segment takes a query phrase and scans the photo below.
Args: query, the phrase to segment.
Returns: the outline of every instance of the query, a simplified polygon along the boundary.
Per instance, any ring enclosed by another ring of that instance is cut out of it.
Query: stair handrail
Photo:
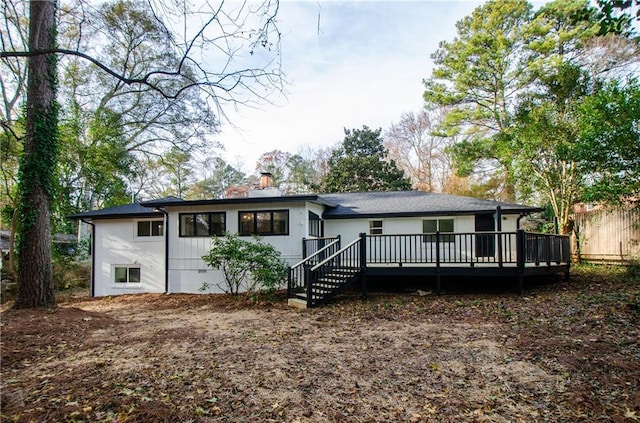
[[[310,269],[312,272],[318,270],[330,261],[337,257],[355,244],[360,242],[362,240],[359,238],[357,238],[351,242],[321,262],[317,264]]]
[[[340,242],[340,238],[336,238],[336,239],[307,257],[295,264],[291,266],[291,268],[295,268],[305,264],[308,261],[331,247],[335,244]]]

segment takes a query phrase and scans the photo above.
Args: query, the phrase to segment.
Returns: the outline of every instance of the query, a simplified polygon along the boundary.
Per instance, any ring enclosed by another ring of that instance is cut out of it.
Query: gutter
[[[164,226],[165,248],[165,267],[164,271],[165,275],[165,294],[169,294],[169,215],[167,211],[163,208],[158,206],[154,208],[163,214],[165,218]]]
[[[90,221],[84,219],[80,219],[80,221],[91,226],[91,263],[90,286],[90,296],[95,298],[95,225]]]

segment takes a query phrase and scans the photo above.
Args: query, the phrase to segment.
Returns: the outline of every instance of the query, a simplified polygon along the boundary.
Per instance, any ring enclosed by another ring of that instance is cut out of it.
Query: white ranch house
[[[291,298],[299,297],[311,307],[324,291],[329,297],[354,280],[366,280],[366,275],[382,275],[403,272],[416,275],[436,276],[439,290],[441,275],[501,274],[518,276],[521,290],[523,276],[533,269],[539,271],[568,272],[568,249],[563,237],[524,233],[519,226],[521,218],[540,209],[535,207],[458,196],[411,191],[351,193],[281,196],[274,190],[250,193],[248,198],[201,200],[161,199],[82,213],[70,216],[90,225],[92,232],[92,271],[91,296],[104,296],[137,293],[189,293],[218,292],[223,283],[220,271],[207,267],[201,257],[209,251],[212,237],[228,231],[249,238],[255,234],[276,248],[290,265],[289,292]],[[347,269],[349,275],[331,283],[326,280],[339,269]]]

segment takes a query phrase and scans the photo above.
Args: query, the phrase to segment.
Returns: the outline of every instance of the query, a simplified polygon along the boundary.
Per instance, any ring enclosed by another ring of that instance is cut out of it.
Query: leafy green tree
[[[123,204],[130,200],[128,181],[133,178],[137,160],[128,150],[122,133],[121,116],[107,108],[102,108],[87,119],[77,103],[73,102],[60,122],[60,148],[57,175],[57,199],[53,216],[57,223],[57,230],[62,231],[61,227],[68,223],[67,215],[86,210]]]
[[[527,31],[532,12],[531,5],[525,0],[492,0],[475,9],[472,14],[457,23],[457,36],[452,42],[442,41],[437,51],[432,55],[435,65],[432,76],[424,81],[425,87],[424,98],[428,103],[449,107],[444,126],[445,133],[461,135],[462,140],[452,147],[455,169],[462,175],[467,175],[478,169],[491,170],[493,175],[499,175],[503,182],[503,198],[510,201],[515,198],[511,129],[517,96],[532,79],[527,69],[526,49],[528,37]]]
[[[345,137],[341,146],[334,150],[329,160],[329,170],[327,175],[323,180],[321,188],[323,192],[351,192],[411,190],[411,182],[398,167],[394,161],[387,160],[388,153],[384,147],[380,129],[372,130],[365,125],[361,130],[357,129],[349,130],[345,128]]]
[[[550,74],[554,74],[558,68],[569,62],[576,66],[585,54],[585,44],[598,35],[599,24],[593,17],[576,22],[574,16],[582,10],[589,7],[589,0],[555,0],[544,5],[537,11],[528,26],[529,38],[527,48],[530,60],[529,69],[536,81]]]
[[[521,192],[541,193],[551,206],[563,233],[567,232],[571,208],[580,192],[584,176],[579,166],[575,152],[579,136],[579,128],[577,117],[579,104],[588,94],[590,84],[579,68],[566,63],[558,69],[557,73],[541,78],[545,89],[542,94],[532,95],[530,99],[522,104],[516,122],[515,138],[517,150],[516,166]]]
[[[192,180],[193,172],[190,153],[181,150],[177,147],[173,147],[172,149],[157,159],[150,162],[148,166],[149,192],[155,197],[161,197],[174,196],[180,198],[184,198],[190,187]]]
[[[192,199],[207,199],[224,198],[225,191],[230,187],[244,185],[247,183],[247,177],[245,173],[238,170],[223,159],[219,157],[213,157],[205,160],[202,167],[204,170],[204,178],[192,184],[187,193],[185,198]]]
[[[27,57],[28,71],[26,109],[26,133],[19,171],[18,208],[21,218],[19,255],[22,263],[29,263],[20,268],[18,293],[15,308],[55,306],[52,273],[51,248],[51,200],[54,194],[58,130],[58,105],[56,97],[58,74],[56,67],[58,55],[67,55],[82,58],[117,80],[117,86],[132,86],[139,91],[151,90],[159,94],[158,103],[165,107],[196,90],[201,101],[208,102],[208,110],[221,110],[223,104],[259,101],[270,92],[281,90],[280,66],[272,66],[272,60],[278,60],[280,34],[276,28],[277,1],[266,0],[256,7],[228,10],[226,5],[199,5],[195,10],[185,3],[178,5],[163,3],[159,9],[150,2],[143,3],[151,8],[152,23],[158,24],[164,35],[164,51],[176,60],[158,62],[156,67],[144,69],[129,67],[132,55],[145,49],[137,38],[140,28],[137,23],[125,25],[123,33],[132,34],[131,43],[113,46],[113,52],[127,50],[119,66],[110,67],[109,56],[103,56],[103,61],[89,49],[84,51],[80,42],[73,48],[58,47],[56,43],[56,22],[57,0],[29,1],[29,43],[3,43],[0,56],[4,61]],[[96,22],[92,19],[82,19],[77,29],[78,34],[98,33],[98,28],[88,31],[83,25]],[[139,116],[139,123],[166,116],[162,111]],[[147,144],[164,139],[162,134],[145,138]],[[242,53],[257,60],[251,62],[235,60]],[[131,134],[149,129],[133,125]],[[206,65],[199,65],[204,55],[212,58]],[[134,101],[124,106],[132,110],[137,109]],[[109,38],[112,32],[104,31],[101,36]],[[134,144],[128,151],[135,151],[138,144]],[[110,108],[122,115],[123,111]],[[79,9],[86,5],[80,1]],[[262,54],[254,54],[259,48]],[[92,47],[103,45],[97,42]],[[144,52],[138,56],[144,58]]]
[[[238,235],[227,232],[224,237],[213,237],[210,251],[201,258],[210,267],[221,270],[225,281],[225,286],[219,286],[226,292],[236,294],[242,291],[253,292],[258,289],[273,291],[280,287],[287,277],[287,265],[280,258],[280,254],[272,245],[263,243],[259,237],[254,237],[252,241],[241,239]]]
[[[632,79],[625,85],[613,80],[596,93],[584,99],[578,107],[577,125],[579,129],[579,140],[575,148],[581,169],[587,176],[584,197],[586,201],[604,202],[616,204],[640,195],[640,86],[637,79]]]
[[[287,194],[305,194],[313,191],[314,182],[317,173],[311,160],[305,158],[299,154],[292,154],[287,161],[288,177],[285,186],[284,192]]]
[[[625,36],[626,37],[632,37],[636,36],[636,29],[633,25],[633,21],[640,22],[640,0],[596,0],[597,9],[587,4],[584,8],[573,15],[573,19],[577,22],[594,19],[598,20],[599,26],[598,35],[611,34],[611,33]],[[635,2],[635,17],[633,14],[633,8]]]
[[[0,206],[1,212],[0,227],[4,230],[9,229],[9,243],[8,260],[3,262],[3,272],[13,280],[17,278],[16,272],[15,245],[19,216],[18,198],[17,194],[19,161],[22,150],[25,131],[24,114],[21,109],[26,91],[27,71],[27,64],[21,58],[7,58],[0,61],[0,94],[2,101],[0,109],[0,126],[3,130],[0,134],[0,181],[2,185],[0,195]],[[29,6],[27,2],[16,3],[7,1],[0,3],[3,18],[0,22],[0,41],[3,48],[19,49],[28,45],[28,23],[25,18],[28,14]]]
[[[0,179],[1,183],[0,200],[0,228],[4,229],[8,229],[9,234],[8,251],[8,258],[6,262],[2,259],[3,271],[11,280],[16,280],[15,263],[15,243],[19,216],[18,213],[18,199],[17,195],[18,179],[18,168],[22,145],[20,138],[24,132],[23,128],[24,122],[16,122],[12,127],[4,129],[0,134]]]

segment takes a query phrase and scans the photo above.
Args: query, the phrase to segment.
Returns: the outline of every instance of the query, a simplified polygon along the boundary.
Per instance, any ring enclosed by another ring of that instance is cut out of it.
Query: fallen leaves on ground
[[[334,421],[480,422],[535,421],[638,421],[640,414],[640,336],[638,325],[640,292],[637,278],[627,278],[623,272],[576,271],[569,282],[556,280],[533,284],[525,295],[475,290],[450,291],[441,296],[407,293],[373,293],[363,302],[356,293],[340,297],[330,305],[310,310],[289,309],[283,297],[257,303],[231,295],[142,295],[72,300],[53,310],[7,310],[1,314],[2,346],[1,416],[3,421],[99,422]]]

